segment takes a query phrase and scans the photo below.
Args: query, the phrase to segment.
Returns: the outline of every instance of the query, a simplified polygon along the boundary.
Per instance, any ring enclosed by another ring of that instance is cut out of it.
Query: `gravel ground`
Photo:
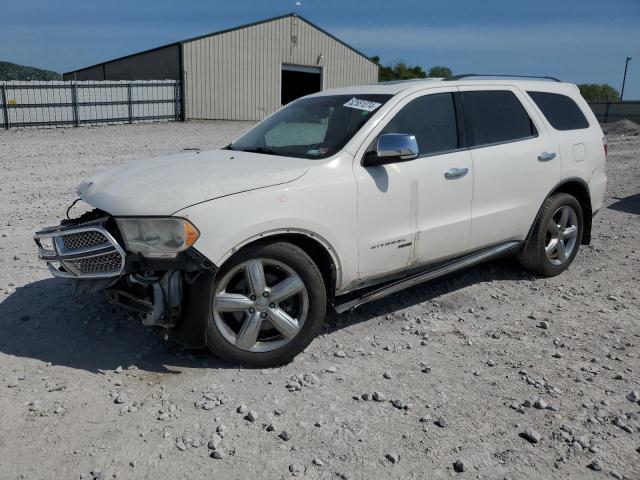
[[[222,145],[251,124],[226,122],[186,123],[0,132],[2,180],[0,191],[0,479],[99,478],[333,478],[509,478],[640,478],[640,284],[640,135],[611,136],[606,207],[595,219],[593,245],[582,248],[570,270],[552,280],[532,277],[509,260],[490,263],[366,306],[351,315],[329,315],[324,333],[290,365],[276,369],[254,370],[232,368],[205,351],[186,352],[164,342],[160,331],[144,327],[106,303],[101,293],[75,299],[67,282],[50,277],[36,257],[31,235],[40,226],[56,223],[72,199],[75,185],[91,172],[132,159]]]

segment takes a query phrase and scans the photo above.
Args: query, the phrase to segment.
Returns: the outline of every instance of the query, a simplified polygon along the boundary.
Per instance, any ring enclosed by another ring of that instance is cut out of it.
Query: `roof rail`
[[[552,81],[559,82],[563,82],[559,79],[554,77],[548,76],[519,75],[499,74],[460,74],[444,79],[447,81],[452,81],[469,78],[478,77],[494,77],[517,78],[524,78],[539,79]]]

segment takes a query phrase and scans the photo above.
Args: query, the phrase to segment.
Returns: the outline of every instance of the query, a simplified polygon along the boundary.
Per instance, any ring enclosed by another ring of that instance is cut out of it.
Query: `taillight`
[[[606,136],[603,136],[603,145],[605,156],[608,156],[608,142]]]

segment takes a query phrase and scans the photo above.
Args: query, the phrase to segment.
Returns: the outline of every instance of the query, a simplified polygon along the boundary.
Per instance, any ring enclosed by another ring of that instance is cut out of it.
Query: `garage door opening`
[[[282,105],[287,104],[296,99],[306,95],[318,92],[322,90],[322,74],[321,67],[312,67],[293,65],[283,65],[281,79],[281,101]]]

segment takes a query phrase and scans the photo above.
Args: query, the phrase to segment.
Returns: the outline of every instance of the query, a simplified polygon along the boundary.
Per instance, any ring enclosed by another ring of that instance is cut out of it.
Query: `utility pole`
[[[623,80],[621,91],[620,99],[622,102],[623,98],[626,80],[628,63],[633,58],[631,57],[626,57],[626,61],[625,66]]]

